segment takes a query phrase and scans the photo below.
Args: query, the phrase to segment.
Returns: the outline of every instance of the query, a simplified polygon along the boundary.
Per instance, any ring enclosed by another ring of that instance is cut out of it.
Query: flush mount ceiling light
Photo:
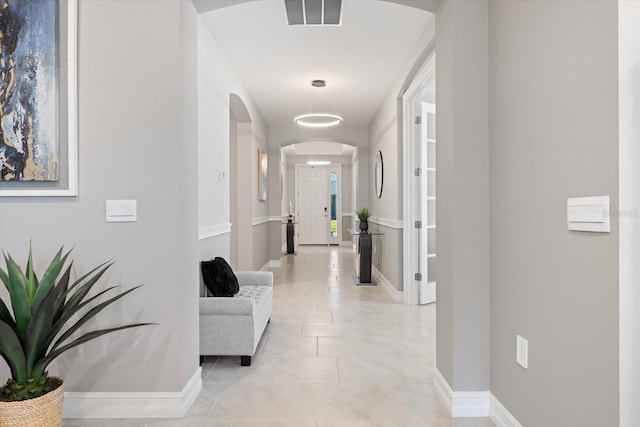
[[[297,116],[293,120],[298,124],[307,127],[329,127],[337,125],[343,122],[343,118],[337,114],[335,107],[331,104],[333,110],[333,114],[329,113],[309,113]],[[315,88],[309,107],[309,111],[312,111],[313,107],[314,98],[313,96],[317,90],[326,91],[326,81],[318,79],[311,82],[311,86]]]
[[[307,161],[306,163],[309,165],[315,166],[319,166],[328,165],[332,162],[328,161]]]

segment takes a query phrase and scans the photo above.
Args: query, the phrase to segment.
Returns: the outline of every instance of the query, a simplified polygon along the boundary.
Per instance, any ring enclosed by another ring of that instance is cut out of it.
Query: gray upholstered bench
[[[200,334],[200,355],[240,355],[242,366],[249,366],[262,335],[271,317],[273,302],[273,272],[235,272],[240,288],[239,292],[233,297],[201,297],[199,302]]]

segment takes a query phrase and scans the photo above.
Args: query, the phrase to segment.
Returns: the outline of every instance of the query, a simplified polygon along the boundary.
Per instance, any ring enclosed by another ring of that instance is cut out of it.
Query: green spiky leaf
[[[0,321],[2,321],[6,323],[11,326],[16,331],[16,327],[15,322],[10,312],[4,302],[4,301],[0,300]]]
[[[9,277],[7,273],[2,269],[0,267],[0,281],[2,281],[8,291],[9,289]]]
[[[9,288],[9,292],[18,334],[21,339],[25,338],[27,329],[31,315],[31,309],[26,289],[27,285],[26,282],[27,280],[25,274],[21,271],[19,266],[15,262],[9,255],[5,255],[5,260],[7,267]]]
[[[32,252],[31,246],[30,245],[27,264],[26,279],[27,279],[26,284],[26,292],[30,302],[32,302],[35,295],[36,289],[36,281],[37,281],[33,267]]]
[[[33,311],[37,310],[39,305],[41,302],[51,290],[54,285],[55,281],[62,269],[70,252],[61,257],[62,249],[60,249],[48,267],[41,279],[32,300],[32,309]]]
[[[35,363],[45,355],[48,345],[46,345],[48,339],[51,332],[51,328],[55,311],[55,305],[57,294],[54,289],[48,293],[44,299],[39,305],[38,310],[34,312],[30,321],[27,331],[27,336],[24,342],[24,350],[27,361],[27,374],[29,378],[33,376],[32,370]],[[38,380],[41,378],[37,377],[34,379]]]
[[[0,321],[0,354],[10,367],[12,377],[19,383],[26,381],[27,377],[27,370],[25,357],[20,340],[15,330],[9,325],[2,321]]]

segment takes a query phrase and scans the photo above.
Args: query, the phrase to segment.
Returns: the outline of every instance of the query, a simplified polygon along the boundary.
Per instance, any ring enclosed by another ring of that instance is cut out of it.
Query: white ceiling
[[[270,126],[276,126],[292,121],[296,115],[307,113],[314,90],[316,95],[314,107],[331,111],[331,103],[349,126],[364,126],[368,125],[433,15],[427,11],[380,0],[344,0],[342,26],[320,27],[287,26],[284,2],[280,0],[257,0],[220,8],[204,13],[203,17]],[[319,90],[309,86],[312,79],[323,79],[328,82],[323,96],[318,96]]]

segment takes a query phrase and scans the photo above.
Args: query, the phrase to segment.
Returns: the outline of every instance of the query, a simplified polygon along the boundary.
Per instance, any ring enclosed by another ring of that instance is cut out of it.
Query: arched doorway
[[[252,189],[251,174],[239,173],[242,169],[241,160],[252,157],[252,121],[246,105],[238,95],[231,93],[229,100],[229,150],[230,156],[229,163],[230,193],[230,218],[232,225],[230,243],[230,262],[233,267],[239,270],[252,270],[252,251],[239,250],[239,241],[245,247],[251,247],[252,243]]]
[[[321,140],[317,141],[291,141],[280,145],[280,162],[282,185],[282,201],[281,208],[283,216],[294,215],[298,224],[296,231],[296,242],[302,244],[321,244],[348,245],[352,242],[349,231],[353,226],[353,211],[355,210],[358,191],[357,166],[358,150],[355,144]],[[306,187],[314,183],[323,189],[321,198],[317,192]],[[317,212],[313,212],[313,204],[303,202],[317,201]]]

